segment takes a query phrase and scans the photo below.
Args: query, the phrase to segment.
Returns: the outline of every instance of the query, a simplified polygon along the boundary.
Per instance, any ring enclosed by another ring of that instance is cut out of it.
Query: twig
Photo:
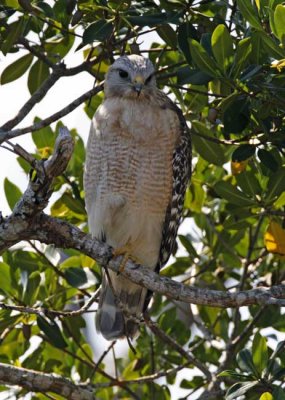
[[[22,135],[26,133],[36,131],[44,127],[48,126],[52,123],[58,120],[64,116],[70,113],[80,105],[87,100],[98,93],[103,90],[103,82],[101,84],[93,88],[87,92],[82,95],[78,98],[62,109],[49,117],[34,124],[25,128],[8,131],[3,132],[0,128],[0,144],[9,139],[17,137]]]
[[[187,88],[183,86],[175,84],[167,83],[166,86],[172,87],[192,93],[194,93],[202,95],[209,97],[224,98],[228,97],[225,95],[210,92],[206,92],[191,88]]]
[[[168,335],[158,327],[158,325],[151,320],[147,313],[145,313],[144,316],[145,321],[147,325],[156,336],[160,337],[163,341],[169,345],[174,349],[181,355],[190,363],[195,366],[206,376],[208,381],[211,381],[212,377],[212,376],[208,369],[201,363],[197,360],[174,340]]]
[[[162,371],[149,375],[141,377],[128,380],[129,379],[123,380],[119,380],[119,382],[124,384],[127,385],[141,383],[152,383],[157,379],[168,376],[169,375],[174,374],[183,369],[188,367],[190,363],[186,361],[186,363],[180,365],[169,369],[164,371]],[[103,387],[110,387],[114,386],[114,382],[108,382],[106,383],[101,383],[92,385],[90,386],[94,388]]]
[[[195,128],[192,129],[192,133],[195,137],[196,136],[200,137],[208,141],[222,145],[240,145],[240,142],[238,142],[235,140],[223,140],[210,136],[204,134],[195,130]]]
[[[28,241],[28,242],[33,249],[42,257],[43,257],[50,266],[58,276],[59,276],[65,280],[66,280],[66,277],[64,273],[46,257],[45,253],[40,250],[30,241]],[[84,289],[77,288],[78,291],[80,292],[85,296],[90,297],[90,295],[88,291]],[[93,305],[94,299],[93,300],[89,306],[90,298],[88,301],[83,307],[86,307],[86,304],[88,304],[88,309],[92,303]],[[85,310],[86,312],[86,309],[82,310],[82,308],[79,309],[83,311],[79,314],[84,313]],[[92,297],[93,298],[94,294]]]
[[[41,101],[48,91],[56,82],[63,74],[64,67],[62,63],[55,69],[53,71],[47,78],[43,83],[30,98],[19,111],[17,115],[12,119],[4,124],[4,125],[0,127],[0,143],[7,139],[8,139],[14,136],[5,138],[5,132],[10,130],[20,122],[24,119],[34,106]],[[4,140],[1,138],[4,137]]]
[[[56,64],[55,64],[49,60],[47,56],[37,49],[36,46],[31,46],[29,42],[26,38],[23,37],[18,40],[18,43],[22,44],[31,54],[35,55],[38,59],[42,61],[51,68],[54,69],[56,66]],[[37,47],[39,47],[38,45]]]
[[[116,341],[117,340],[115,340],[111,342],[111,343],[108,347],[102,354],[98,360],[90,376],[91,381],[92,380],[98,368],[104,359],[113,347],[115,345]]]

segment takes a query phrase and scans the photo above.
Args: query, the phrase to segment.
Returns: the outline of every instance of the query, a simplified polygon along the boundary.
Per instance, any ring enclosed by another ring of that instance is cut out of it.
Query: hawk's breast
[[[132,246],[132,255],[136,257],[145,265],[156,266],[161,241],[162,229],[167,207],[171,200],[172,182],[172,157],[180,132],[178,117],[172,110],[162,108],[141,100],[106,99],[96,113],[94,120],[94,134],[88,143],[92,148],[93,157],[91,162],[93,172],[96,176],[92,230],[96,237],[99,232],[104,232],[107,242],[114,247],[120,247],[128,243]]]

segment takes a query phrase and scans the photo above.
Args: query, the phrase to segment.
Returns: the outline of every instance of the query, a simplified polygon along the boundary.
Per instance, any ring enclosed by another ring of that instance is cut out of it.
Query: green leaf
[[[265,198],[267,203],[271,202],[275,198],[281,194],[285,189],[285,167],[281,167],[276,173],[271,175],[268,182],[266,194],[266,198]]]
[[[274,201],[273,206],[277,209],[279,209],[285,205],[285,192],[284,192]]]
[[[38,326],[45,334],[51,343],[53,345],[56,347],[61,349],[67,347],[67,344],[58,326],[55,321],[49,321],[41,316],[37,316],[37,322]]]
[[[278,46],[274,40],[268,35],[264,32],[259,31],[261,32],[256,32],[256,36],[260,38],[262,43],[262,46],[267,54],[272,57],[279,59],[280,58],[284,58],[285,54],[285,50]]]
[[[170,25],[166,24],[165,25],[161,25],[157,27],[156,31],[161,38],[165,41],[165,43],[169,45],[170,47],[175,48],[177,47],[177,38],[176,33],[172,27]]]
[[[245,19],[249,22],[251,26],[258,30],[263,30],[262,26],[258,17],[258,15],[251,3],[251,1],[247,0],[237,0],[237,4],[239,9],[243,15]]]
[[[276,400],[285,400],[285,394],[284,390],[280,387],[276,387],[273,392],[272,395],[273,393],[273,399]]]
[[[40,287],[39,287],[41,280],[40,272],[38,271],[34,271],[29,275],[26,287],[24,292],[23,303],[30,306],[34,305],[34,304],[37,299],[37,297]]]
[[[79,214],[85,215],[86,211],[85,212],[84,202],[82,201],[80,201],[72,196],[71,193],[68,193],[66,191],[56,203],[54,203],[53,207],[54,209],[54,205],[59,202],[60,203],[65,206],[79,217],[81,215]]]
[[[264,149],[259,149],[257,153],[258,157],[262,163],[264,165],[272,171],[275,172],[277,172],[279,165],[272,153]]]
[[[69,284],[74,287],[79,287],[83,285],[87,282],[87,277],[85,271],[81,268],[72,267],[67,269],[66,269],[64,273],[66,279]]]
[[[21,198],[22,194],[21,190],[13,183],[7,178],[5,178],[4,183],[4,189],[7,201],[10,208],[12,210],[20,198]]]
[[[285,349],[285,341],[280,341],[277,345],[275,350],[274,351],[271,355],[270,358],[269,363],[279,357],[280,357],[281,354],[284,353]]]
[[[192,139],[195,147],[198,153],[207,161],[216,165],[220,166],[224,164],[226,160],[223,146],[212,141],[211,140],[212,136],[212,132],[205,127],[205,125],[198,121],[192,121],[192,126],[194,130],[199,134],[199,133],[205,136],[210,138],[208,139],[204,138],[197,135],[193,135]]]
[[[48,77],[49,75],[49,67],[42,61],[41,60],[37,60],[32,66],[29,72],[28,79],[28,87],[31,94],[33,94],[42,84]]]
[[[190,193],[191,191],[191,199],[189,199],[189,194],[188,190],[186,193],[185,202],[185,207],[190,209],[194,212],[196,212],[200,213],[204,204],[206,198],[206,194],[204,189],[200,182],[196,182],[194,180],[191,184]]]
[[[281,43],[285,44],[285,6],[281,4],[278,4],[274,12],[274,23],[275,29],[277,36]]]
[[[134,25],[141,26],[151,26],[161,24],[168,22],[167,14],[162,12],[161,13],[153,14],[138,16],[128,16],[127,19],[130,24],[134,26]]]
[[[88,117],[91,119],[93,118],[95,112],[101,103],[102,103],[104,96],[102,92],[100,93],[96,94],[98,95],[92,97],[91,99],[86,102],[84,106],[84,110]]]
[[[7,83],[11,82],[17,79],[23,75],[27,70],[31,64],[33,59],[33,55],[32,54],[28,54],[20,58],[8,66],[4,69],[1,75],[1,84],[3,85]]]
[[[177,33],[177,38],[179,47],[183,53],[185,58],[189,65],[191,63],[192,59],[190,51],[188,42],[188,38],[192,38],[198,40],[198,38],[196,30],[190,22],[186,22],[179,25]]]
[[[204,48],[197,41],[192,39],[188,39],[191,54],[194,62],[197,66],[197,67],[210,76],[214,78],[216,78],[220,77],[220,74],[219,69],[217,65],[214,60],[210,57]]]
[[[257,332],[254,337],[253,341],[252,348],[253,361],[256,368],[260,375],[260,377],[263,371],[266,367],[268,362],[268,352],[266,338],[262,336],[261,336],[259,332]]]
[[[230,103],[226,108],[223,115],[224,129],[226,133],[240,133],[246,128],[249,123],[250,119],[250,115],[249,104],[248,99],[243,96],[239,96],[232,101]]]
[[[188,253],[194,257],[197,257],[198,255],[193,245],[192,246],[191,238],[187,236],[179,235],[179,239],[184,248],[186,249]]]
[[[79,374],[82,381],[87,381],[90,376],[90,369],[89,365],[82,362],[81,360],[87,359],[92,360],[93,358],[93,353],[92,349],[88,343],[84,343],[83,345],[79,346],[76,352],[76,356],[74,364],[76,370]],[[105,397],[105,396],[101,399],[111,400],[109,396]],[[72,328],[73,323],[71,326],[71,330],[74,330],[73,326]]]
[[[212,77],[211,77],[205,73],[197,69],[190,69],[190,67],[186,66],[182,67],[177,70],[177,81],[178,85],[183,85],[189,83],[195,85],[204,85],[208,83],[208,82],[212,80]]]
[[[225,199],[230,203],[237,205],[240,205],[241,207],[246,206],[250,206],[256,203],[252,201],[252,200],[248,198],[239,190],[227,181],[219,181],[214,185],[214,189],[217,194],[221,197]]]
[[[233,69],[233,77],[235,78],[239,77],[239,76],[243,70],[245,68],[250,56],[252,49],[252,47],[251,38],[246,38],[244,39],[243,39],[238,42],[235,54],[234,61],[232,69]]]
[[[20,318],[19,315],[11,316],[10,317],[11,311],[9,310],[0,310],[0,330],[1,334],[6,328],[10,328],[9,329],[17,323]]]
[[[275,363],[274,362],[276,369],[277,370],[272,369],[274,370],[273,377],[271,377],[275,380],[281,381],[280,380],[284,381],[285,373],[285,368],[277,367],[276,366],[276,360]]]
[[[15,264],[14,265],[18,267],[23,271],[27,271],[31,273],[32,273],[36,270],[41,270],[49,266],[48,262],[37,254],[33,252],[24,251],[20,250],[17,250],[13,255],[13,260]]]
[[[84,31],[83,36],[83,44],[85,45],[91,43],[95,41],[104,41],[105,39],[109,38],[112,33],[113,29],[113,26],[111,22],[106,22],[106,20],[99,20],[88,26],[88,28]]]
[[[237,356],[237,362],[239,366],[242,370],[251,374],[257,377],[259,376],[258,372],[254,364],[251,352],[248,349],[244,349],[240,351]]]
[[[65,57],[65,55],[69,52],[73,45],[74,44],[75,36],[71,34],[63,36],[59,39],[50,42],[46,42],[45,47],[46,50],[48,54],[49,58],[58,63],[58,59],[61,58]]]
[[[240,383],[235,383],[234,385],[229,388],[226,394],[225,400],[235,400],[240,396],[241,396],[245,394],[251,389],[258,384],[258,381],[253,381],[249,382],[250,381],[246,382]]]
[[[201,88],[194,85],[192,85],[188,88],[194,90],[192,91],[187,92],[184,98],[184,101],[185,107],[192,111],[193,113],[197,113],[202,112],[202,111],[208,104],[207,96],[203,95],[198,92],[202,89]]]
[[[52,129],[48,126],[33,132],[32,133],[32,137],[33,141],[38,149],[50,148],[53,149],[56,137],[56,136]],[[37,123],[41,121],[41,119],[37,117],[34,119],[34,123]]]
[[[10,265],[9,265],[4,262],[1,262],[0,260],[0,277],[1,275],[0,284],[0,290],[2,290],[5,292],[9,293],[11,288],[11,280]]]
[[[19,8],[19,4],[18,0],[5,0],[4,2],[7,6],[12,8],[17,9]]]
[[[270,27],[274,35],[278,38],[278,36],[277,31],[275,27],[274,16],[274,12],[277,6],[278,5],[283,3],[283,0],[269,0],[269,19]]]
[[[203,377],[201,376],[195,376],[190,378],[192,379],[190,380],[186,379],[182,379],[181,384],[180,382],[180,387],[184,389],[189,389],[199,387],[203,385]]]
[[[232,161],[235,162],[239,162],[244,161],[252,157],[255,153],[255,146],[247,144],[242,144],[233,152],[232,157]]]
[[[24,18],[20,18],[20,19],[10,24],[8,30],[8,35],[4,42],[0,47],[0,48],[4,55],[6,55],[22,34],[25,26],[25,22]]]
[[[236,176],[236,180],[238,185],[244,193],[254,199],[256,198],[256,195],[261,194],[262,190],[258,180],[252,171],[244,171],[237,175]]]
[[[212,35],[211,41],[213,54],[219,66],[225,71],[226,71],[232,60],[234,54],[233,45],[233,41],[229,32],[225,25],[219,24],[215,29]]]
[[[228,377],[232,378],[236,380],[248,380],[248,375],[244,375],[236,372],[237,371],[231,370],[225,370],[217,375],[219,376],[217,377]]]

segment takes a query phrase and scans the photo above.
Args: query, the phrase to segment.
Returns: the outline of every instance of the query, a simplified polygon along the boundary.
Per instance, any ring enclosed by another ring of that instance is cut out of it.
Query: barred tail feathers
[[[111,286],[106,275],[104,272],[98,309],[96,317],[96,329],[108,340],[112,340],[125,337],[133,338],[137,334],[139,326],[130,316],[139,317],[141,315],[147,292],[147,290],[131,282],[127,279],[111,271],[109,273],[112,284]]]

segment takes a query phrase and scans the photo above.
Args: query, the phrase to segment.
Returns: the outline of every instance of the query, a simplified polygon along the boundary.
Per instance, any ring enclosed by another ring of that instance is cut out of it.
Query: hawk
[[[118,58],[108,70],[104,85],[105,99],[98,108],[92,122],[87,147],[84,180],[85,198],[89,229],[92,235],[99,240],[104,241],[114,248],[114,254],[123,254],[141,264],[158,272],[167,261],[175,246],[175,242],[183,206],[185,192],[191,173],[191,142],[186,123],[181,111],[156,85],[154,67],[150,60],[138,55],[131,55]],[[132,338],[136,335],[138,328],[137,319],[147,307],[151,294],[144,288],[113,272],[103,272],[101,291],[96,319],[96,328],[108,340],[124,337]]]

